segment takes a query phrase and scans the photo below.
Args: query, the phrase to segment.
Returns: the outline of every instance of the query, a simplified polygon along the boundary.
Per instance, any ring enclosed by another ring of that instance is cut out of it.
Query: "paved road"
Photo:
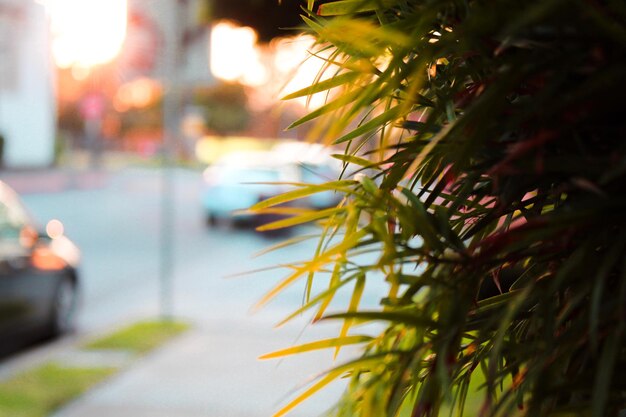
[[[190,354],[199,358],[209,354],[211,360],[199,361],[197,369],[179,369],[188,378],[196,378],[193,389],[173,390],[170,396],[163,394],[162,399],[212,410],[227,410],[214,415],[268,415],[292,388],[332,365],[332,354],[311,355],[293,360],[273,363],[255,361],[258,355],[302,341],[337,335],[335,326],[309,328],[304,317],[278,331],[272,326],[301,304],[302,286],[296,286],[254,315],[249,310],[260,297],[287,273],[283,270],[269,270],[235,278],[226,278],[231,275],[291,261],[307,259],[313,251],[314,242],[258,257],[252,256],[276,242],[252,231],[205,227],[199,202],[200,176],[196,171],[176,170],[170,172],[173,222],[171,240],[173,315],[191,320],[204,330],[192,336],[198,339],[183,345],[194,349]],[[54,192],[43,192],[35,186],[22,196],[35,217],[44,222],[55,217],[64,223],[67,235],[77,243],[83,254],[82,271],[84,302],[76,335],[36,349],[0,366],[0,372],[22,361],[45,358],[48,351],[65,349],[76,338],[123,324],[138,317],[152,317],[159,314],[163,211],[163,175],[159,170],[128,169],[98,176],[77,173],[67,182],[49,177]],[[331,390],[320,398],[328,399],[310,405],[305,415],[324,410],[339,391]],[[375,302],[377,291],[365,293],[369,302]],[[117,384],[112,390],[123,390],[124,384]],[[129,400],[142,402],[140,397]]]
[[[82,271],[85,299],[79,327],[87,330],[106,326],[130,315],[151,313],[156,315],[159,310],[160,273],[162,248],[163,201],[161,193],[162,175],[159,171],[131,169],[109,176],[107,180],[90,189],[72,189],[54,193],[33,193],[23,195],[23,200],[42,223],[55,217],[64,223],[67,235],[77,243],[83,254]],[[253,255],[272,244],[272,240],[251,231],[222,228],[208,229],[204,224],[199,202],[200,181],[198,172],[178,170],[171,173],[174,193],[171,200],[173,225],[169,241],[171,251],[174,303],[173,312],[178,315],[200,315],[211,319],[228,317],[244,312],[284,273],[264,273],[233,279],[225,278],[233,274],[309,256],[312,245],[291,249],[288,253],[270,254],[254,260]]]

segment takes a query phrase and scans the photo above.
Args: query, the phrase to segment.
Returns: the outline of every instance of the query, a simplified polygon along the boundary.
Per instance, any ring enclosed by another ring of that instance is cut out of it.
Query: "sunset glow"
[[[127,0],[42,0],[50,14],[53,39],[52,52],[57,65],[62,68],[79,67],[87,68],[110,61],[119,53],[126,35],[127,11]]]
[[[254,98],[252,106],[268,106],[280,101],[280,97],[309,85],[315,80],[325,61],[316,57],[311,57],[310,51],[315,43],[311,36],[300,36],[276,39],[268,44],[257,44],[257,35],[252,28],[237,26],[230,22],[218,22],[212,30],[210,51],[211,57],[211,71],[214,76],[225,81],[238,82],[246,86],[255,87],[253,92]],[[327,98],[327,94],[323,93],[308,97],[293,100],[312,109],[321,106]],[[322,79],[326,78],[329,74],[323,74]]]
[[[143,108],[155,103],[155,102],[162,93],[160,84],[156,81],[148,78],[140,78],[138,79],[123,85],[119,88],[113,102],[114,107],[116,110],[121,112],[126,111],[132,108]]]
[[[282,82],[280,92],[281,96],[294,92],[309,86],[315,81],[326,62],[323,58],[328,58],[328,51],[317,52],[317,56],[310,56],[315,40],[309,36],[301,36],[297,38],[278,39],[275,43],[274,48],[275,52],[274,59],[274,65],[276,69],[277,76]],[[294,100],[311,109],[317,108],[323,105],[326,101],[329,93],[324,92],[305,97],[300,97]],[[327,70],[320,76],[320,81],[328,78],[333,72]]]
[[[247,85],[257,86],[265,84],[268,80],[269,75],[263,63],[261,54],[256,44],[257,40],[257,33],[251,27],[240,27],[228,22],[219,22],[212,30],[210,50],[211,58],[211,71],[216,77],[226,81],[237,81]]]

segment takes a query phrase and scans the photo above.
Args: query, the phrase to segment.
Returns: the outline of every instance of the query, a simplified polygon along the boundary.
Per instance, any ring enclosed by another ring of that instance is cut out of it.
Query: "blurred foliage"
[[[79,103],[75,101],[60,103],[59,105],[57,118],[58,130],[68,132],[74,135],[78,135],[83,134],[84,128],[84,121],[79,108]]]
[[[57,165],[63,162],[67,153],[69,146],[70,139],[68,138],[68,134],[64,131],[59,130],[55,136],[54,145],[54,164]]]
[[[626,125],[622,114],[626,68],[626,5],[623,1],[551,0],[348,0],[319,3],[308,0],[309,15],[303,18],[318,41],[317,52],[325,52],[327,76],[287,98],[332,91],[325,105],[294,123],[293,127],[316,119],[326,141],[345,146],[345,153],[335,156],[346,164],[345,177],[324,185],[306,186],[258,204],[252,209],[280,211],[278,204],[330,189],[346,195],[337,207],[317,212],[302,212],[265,228],[316,221],[323,228],[318,249],[310,260],[290,265],[288,274],[259,304],[265,304],[294,282],[304,282],[307,301],[292,317],[309,310],[314,320],[339,320],[343,325],[337,338],[289,348],[268,357],[353,345],[362,346],[362,356],[327,372],[277,414],[282,415],[337,378],[349,378],[348,389],[334,412],[339,416],[440,416],[444,407],[453,416],[617,416],[626,404]],[[379,279],[385,284],[378,308],[361,307],[364,292]],[[478,409],[468,407],[470,384],[477,387]],[[385,323],[380,334],[355,325],[370,322]],[[341,309],[336,294],[349,290],[348,302]]]
[[[144,107],[134,107],[120,113],[120,134],[125,135],[138,131],[149,131],[154,132],[161,131],[163,127],[162,104],[162,98],[158,98],[160,99]]]
[[[222,135],[239,132],[246,129],[250,121],[250,113],[247,107],[248,98],[245,90],[242,85],[235,83],[220,82],[211,87],[196,89],[193,93],[192,103],[203,110],[207,128]]]

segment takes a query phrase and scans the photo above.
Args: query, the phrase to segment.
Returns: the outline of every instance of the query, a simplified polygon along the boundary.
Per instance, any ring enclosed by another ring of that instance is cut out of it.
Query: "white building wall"
[[[54,160],[54,146],[56,130],[56,109],[54,95],[54,70],[50,50],[50,37],[48,20],[43,6],[30,0],[0,0],[0,133],[5,137],[4,164],[8,167],[38,167],[51,165]]]

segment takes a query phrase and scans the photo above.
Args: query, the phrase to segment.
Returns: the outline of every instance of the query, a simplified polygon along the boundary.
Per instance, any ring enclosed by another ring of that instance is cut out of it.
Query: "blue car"
[[[202,195],[202,202],[208,226],[220,223],[230,223],[254,220],[252,214],[246,212],[247,209],[258,202],[294,189],[294,183],[318,184],[336,178],[337,172],[328,164],[316,162],[286,159],[276,152],[266,151],[257,151],[231,154],[227,158],[207,167],[203,174],[204,188]],[[338,203],[339,197],[330,191],[315,194],[296,202],[297,204],[316,209],[329,207]]]

